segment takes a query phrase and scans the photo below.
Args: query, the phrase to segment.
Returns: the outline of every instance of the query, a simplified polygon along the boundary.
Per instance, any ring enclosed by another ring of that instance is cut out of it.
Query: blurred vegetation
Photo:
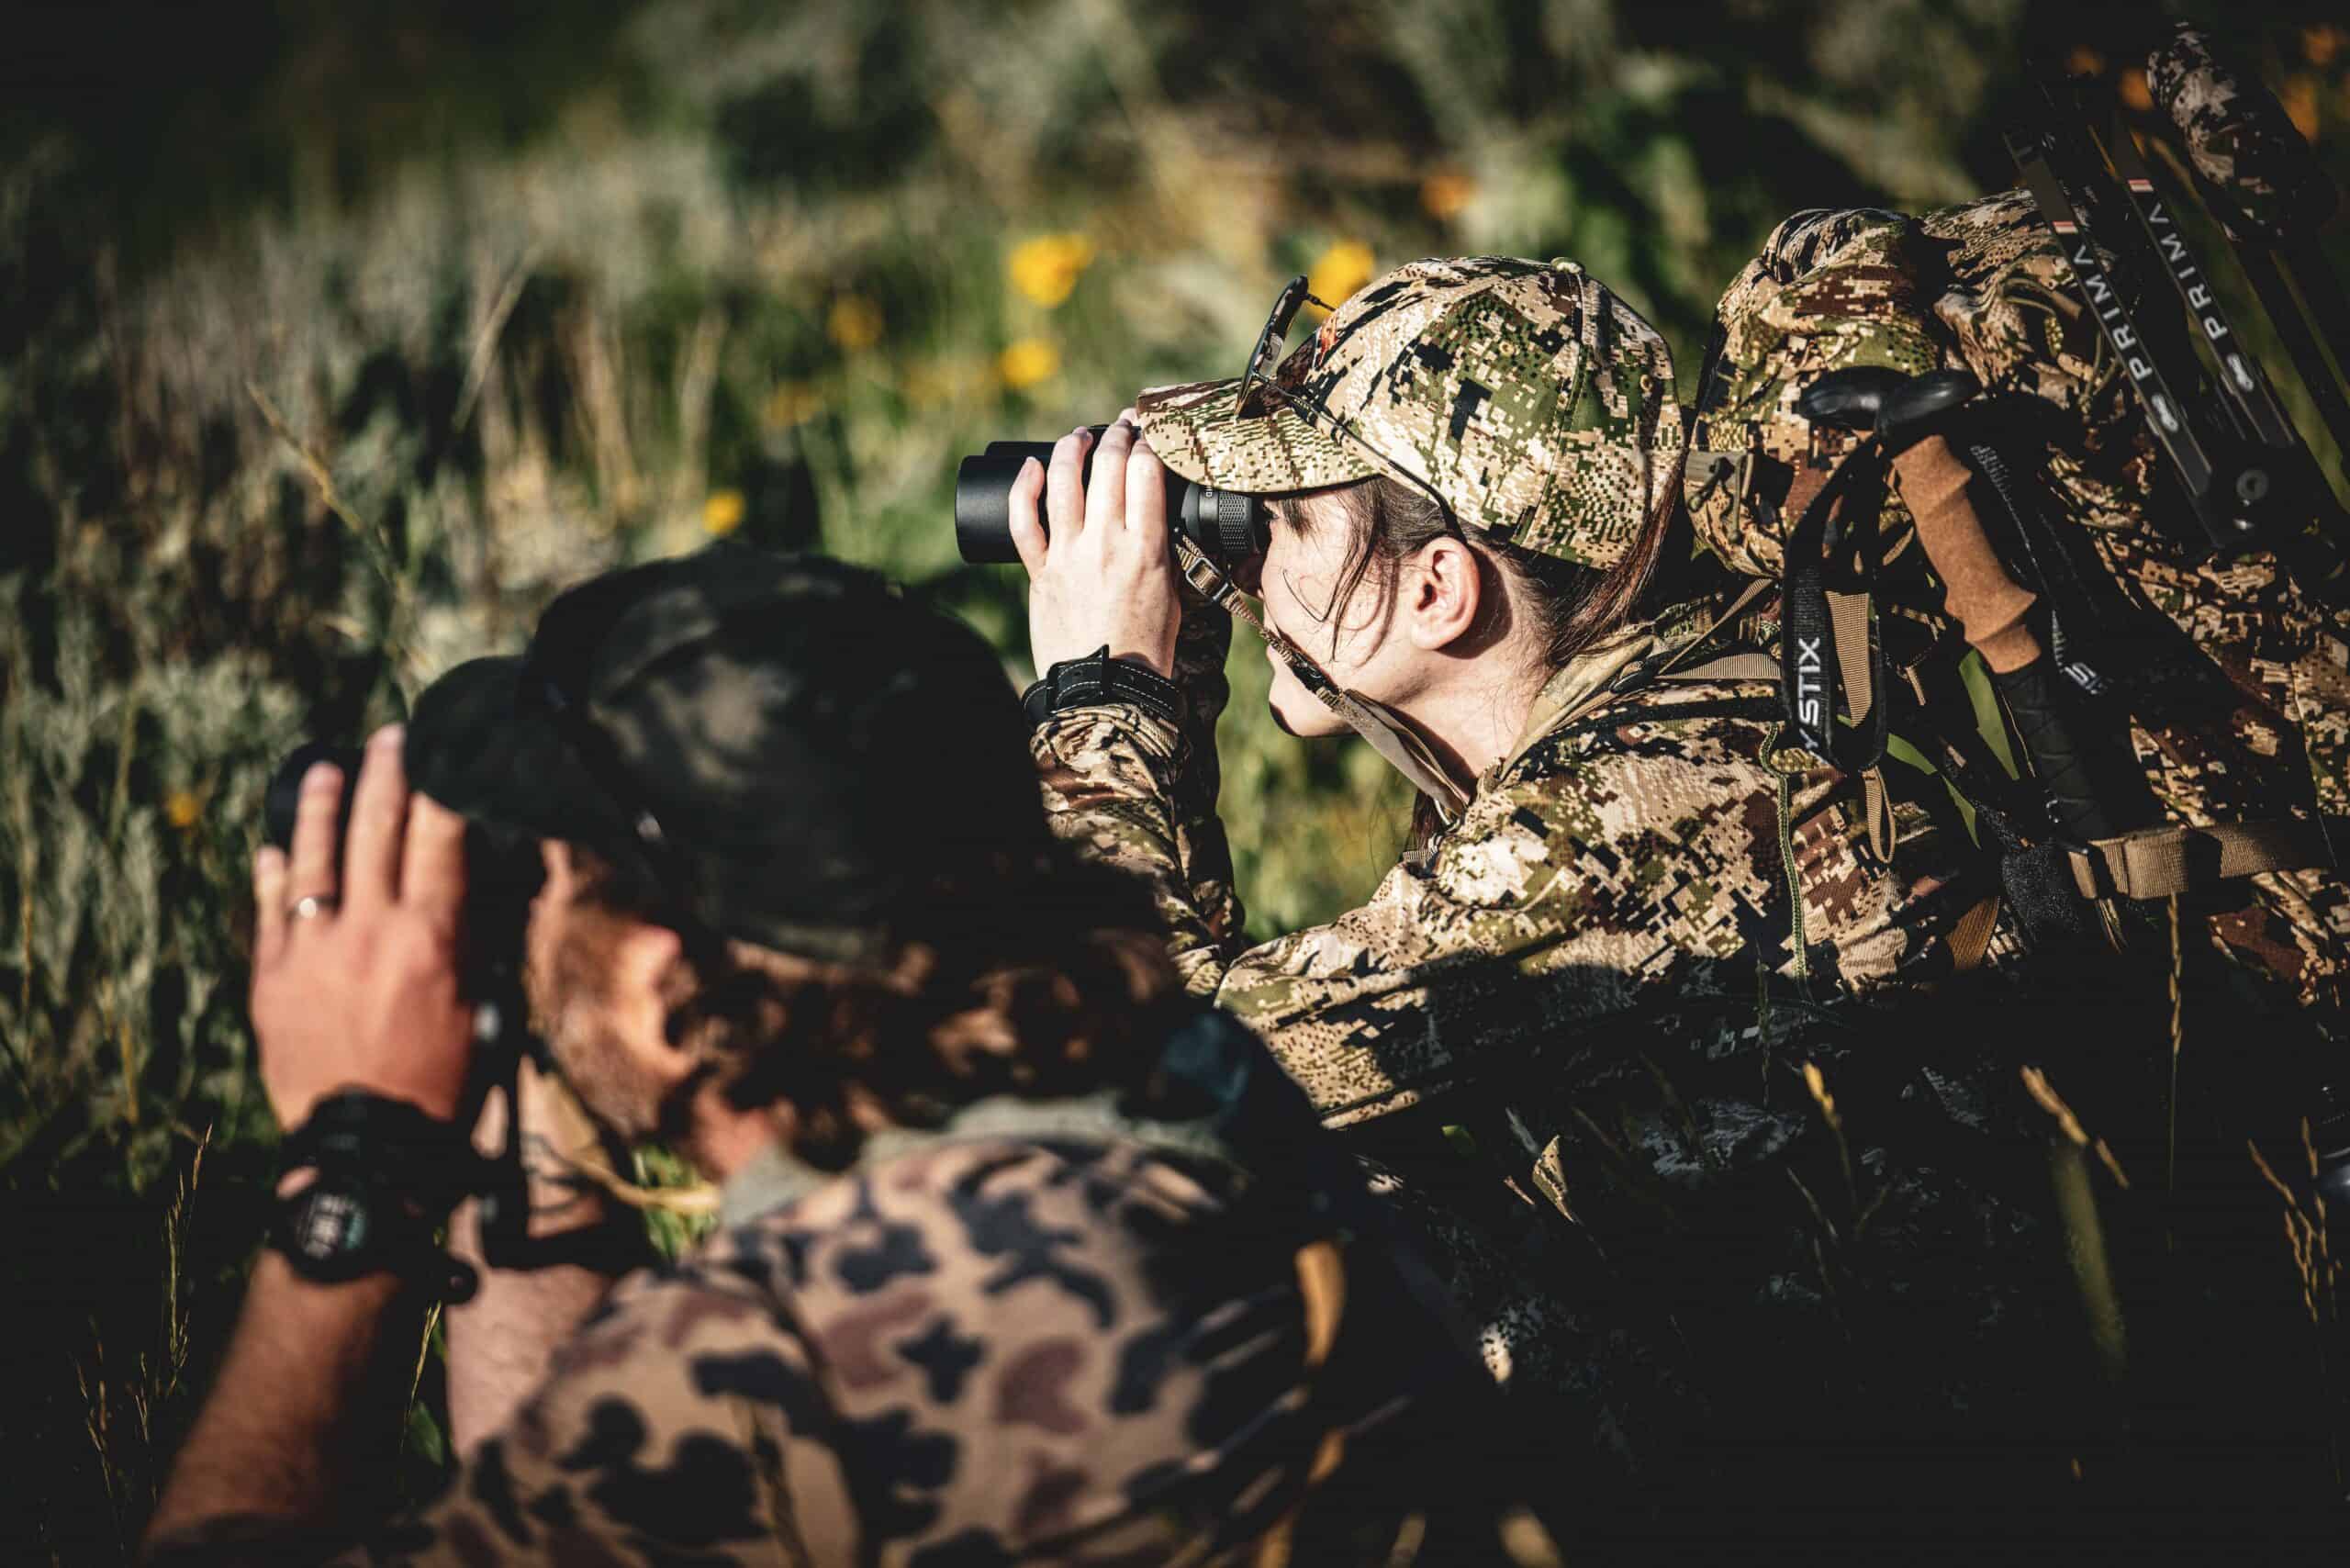
[[[10,1301],[0,1547],[9,1561],[105,1562],[126,1554],[233,1313],[274,1137],[241,1017],[244,875],[266,769],[300,735],[357,736],[461,657],[517,645],[552,592],[599,569],[727,536],[871,562],[984,629],[1027,678],[1018,573],[958,564],[946,519],[954,459],[997,436],[1045,437],[1116,410],[1141,385],[1234,373],[1282,279],[1303,270],[1334,300],[1385,265],[1431,252],[1572,254],[1637,303],[1694,362],[1715,295],[1774,222],[1799,207],[1862,201],[1916,209],[2012,183],[1997,134],[2021,90],[2022,0],[1740,0],[1705,8],[1584,0],[1436,0],[1119,7],[1102,0],[755,6],[734,0],[36,5],[0,67],[0,1239]],[[1405,792],[1362,747],[1290,743],[1263,714],[1264,661],[1242,644],[1224,741],[1225,814],[1258,932],[1323,919],[1370,890],[1401,840]],[[2249,43],[2306,129],[2342,128],[2350,36],[2314,6],[2265,16]],[[2143,10],[2068,8],[2048,40],[2130,89],[2121,46]],[[397,1486],[413,1492],[443,1462],[428,1355]]]

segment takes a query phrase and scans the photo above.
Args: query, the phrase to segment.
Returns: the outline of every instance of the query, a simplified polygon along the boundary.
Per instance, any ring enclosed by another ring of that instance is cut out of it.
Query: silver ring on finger
[[[330,895],[307,895],[292,902],[288,909],[288,919],[298,921],[333,913],[339,906],[337,899]]]

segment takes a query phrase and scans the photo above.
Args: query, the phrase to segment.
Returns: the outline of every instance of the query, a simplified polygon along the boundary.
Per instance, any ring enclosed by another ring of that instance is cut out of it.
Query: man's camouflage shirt
[[[374,1534],[348,1561],[389,1563],[874,1563],[943,1568],[1026,1562],[1253,1562],[1274,1536],[1298,1562],[1409,1562],[1438,1500],[1410,1477],[1438,1475],[1404,1380],[1426,1326],[1410,1319],[1378,1258],[1350,1249],[1334,1338],[1315,1349],[1292,1194],[1257,1192],[1238,1167],[1209,1155],[1109,1137],[1047,1106],[1042,1132],[1011,1133],[1034,1119],[1019,1105],[945,1136],[890,1135],[846,1174],[829,1178],[775,1152],[728,1185],[726,1227],[676,1266],[630,1276],[555,1356],[549,1377],[505,1429],[484,1439],[437,1503]]]

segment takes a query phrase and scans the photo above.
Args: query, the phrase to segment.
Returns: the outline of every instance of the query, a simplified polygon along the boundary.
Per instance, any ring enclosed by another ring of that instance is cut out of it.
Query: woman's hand
[[[1057,442],[1049,467],[1028,461],[1008,493],[1012,538],[1029,574],[1032,655],[1040,677],[1057,663],[1091,655],[1106,644],[1112,655],[1145,666],[1163,678],[1172,671],[1181,612],[1165,502],[1166,469],[1136,432],[1130,409],[1102,437],[1088,485],[1080,485],[1090,436],[1080,430]]]
[[[464,885],[464,820],[406,787],[399,729],[388,726],[371,738],[353,797],[340,879],[334,861],[341,775],[330,763],[312,767],[303,780],[289,854],[263,848],[255,861],[256,935],[250,1011],[260,1045],[262,1080],[282,1126],[290,1130],[305,1122],[318,1100],[346,1087],[412,1103],[437,1119],[453,1118],[465,1084],[475,1028],[473,1010],[459,997],[457,940]]]

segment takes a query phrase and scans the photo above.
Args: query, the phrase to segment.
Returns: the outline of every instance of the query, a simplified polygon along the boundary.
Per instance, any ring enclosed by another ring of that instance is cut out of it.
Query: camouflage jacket
[[[2115,709],[2158,812],[2187,825],[2350,814],[2350,611],[2330,610],[2301,591],[2266,552],[2219,565],[2174,542],[2199,532],[2167,487],[2126,375],[2073,286],[2071,268],[2024,192],[2012,191],[1917,218],[1873,209],[1816,209],[1788,218],[1725,293],[1718,312],[1720,360],[1702,398],[1690,489],[1697,533],[1734,570],[1774,578],[1783,570],[1785,536],[1803,501],[1859,439],[1812,425],[1796,411],[1796,397],[1821,374],[1852,365],[1966,369],[2007,406],[2033,409],[2032,451],[2010,454],[2031,488],[2077,535],[2117,594],[2099,666],[2117,680]],[[2350,1039],[2350,888],[2338,871],[2303,868],[2221,884],[2189,900],[2213,952],[2333,1040]],[[1930,620],[1941,612],[1940,592],[1897,538],[1883,591]],[[1715,452],[1740,457],[1737,481],[1697,493]],[[1908,525],[1898,491],[1886,500],[1886,528],[1898,537]]]
[[[1889,864],[1870,851],[1859,781],[1774,744],[1776,690],[1766,683],[1652,684],[1575,722],[1557,722],[1572,703],[1685,636],[1718,607],[1702,602],[1555,675],[1512,756],[1482,777],[1467,811],[1338,921],[1250,947],[1202,773],[1221,681],[1203,632],[1181,660],[1194,711],[1180,727],[1125,705],[1063,711],[1039,728],[1034,745],[1056,831],[1155,886],[1189,985],[1256,1025],[1332,1126],[1348,1128],[1381,1186],[1425,1224],[1498,1377],[1559,1410],[1558,1439],[1609,1469],[1701,1484],[1695,1452],[1796,1434],[1865,1406],[1864,1423],[2013,1417],[2045,1363],[2035,1294],[2046,1182],[2005,1029],[1986,1024],[2020,948],[2013,931],[1982,926],[1997,881],[1938,783],[1907,767],[1887,767],[1899,837]],[[1890,1341],[1914,1332],[1940,1342],[1927,1389],[1900,1383],[1919,1368]]]
[[[938,1132],[878,1134],[848,1173],[830,1177],[775,1151],[729,1182],[721,1233],[674,1267],[630,1277],[555,1357],[548,1381],[420,1517],[386,1527],[350,1560],[375,1562],[644,1562],[958,1565],[1019,1562],[1256,1562],[1273,1538],[1300,1562],[1412,1561],[1396,1539],[1438,1474],[1414,1369],[1429,1365],[1427,1325],[1411,1320],[1377,1253],[1348,1247],[1338,1284],[1317,1291],[1307,1260],[1329,1223],[1217,1154],[1214,1129],[1152,1127],[1146,1142],[1095,1099],[1041,1103],[995,1100],[967,1107]]]

